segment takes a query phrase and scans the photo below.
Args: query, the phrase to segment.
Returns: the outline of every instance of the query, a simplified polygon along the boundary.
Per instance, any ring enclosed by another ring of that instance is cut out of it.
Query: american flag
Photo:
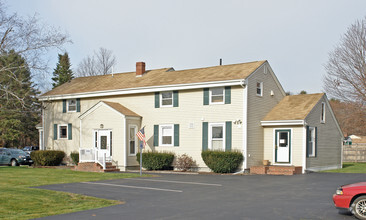
[[[143,141],[143,146],[144,148],[146,144],[145,137],[144,126],[137,134],[136,132],[136,136],[142,141]]]

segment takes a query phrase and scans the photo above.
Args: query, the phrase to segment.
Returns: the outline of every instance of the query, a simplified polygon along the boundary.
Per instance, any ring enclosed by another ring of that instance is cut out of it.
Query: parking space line
[[[117,187],[130,188],[141,189],[150,190],[163,191],[172,192],[176,192],[180,193],[184,191],[180,190],[167,189],[159,188],[143,187],[136,186],[122,185],[112,184],[104,183],[88,182],[82,182],[80,183],[89,184],[99,185],[112,186]]]
[[[164,180],[148,179],[132,178],[126,178],[124,179],[133,180],[145,181],[158,182],[174,183],[183,184],[189,184],[196,185],[213,186],[223,186],[220,184],[202,183],[198,182],[192,182],[176,181]]]

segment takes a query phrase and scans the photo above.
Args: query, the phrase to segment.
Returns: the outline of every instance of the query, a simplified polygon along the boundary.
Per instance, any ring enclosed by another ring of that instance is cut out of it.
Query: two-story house
[[[300,166],[302,170],[320,170],[341,167],[342,134],[325,94],[286,96],[285,92],[267,61],[253,62],[176,71],[172,68],[146,70],[143,62],[136,63],[136,71],[124,73],[76,78],[40,96],[39,100],[43,103],[41,134],[40,142],[42,149],[64,150],[68,156],[72,151],[80,151],[81,161],[93,161],[105,155],[105,160],[112,160],[122,171],[138,166],[135,155],[139,150],[139,141],[136,134],[143,126],[146,136],[146,144],[145,151],[170,151],[177,155],[186,154],[196,160],[197,170],[209,170],[201,158],[201,150],[236,150],[243,153],[244,159],[241,169],[245,169],[262,164],[262,160],[269,160],[272,165]]]

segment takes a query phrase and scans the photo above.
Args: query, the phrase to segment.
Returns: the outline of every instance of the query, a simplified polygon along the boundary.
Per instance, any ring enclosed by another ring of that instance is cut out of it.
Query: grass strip
[[[94,173],[73,171],[65,169],[33,168],[20,167],[0,167],[0,219],[27,219],[43,217],[47,216],[75,212],[85,210],[100,208],[124,203],[120,201],[109,200],[76,194],[31,188],[36,186],[77,182],[92,181],[138,177],[138,174],[112,173]]]
[[[331,170],[325,171],[322,172],[336,173],[366,173],[366,163],[357,163],[345,162],[347,163],[343,163],[343,167],[344,168]]]

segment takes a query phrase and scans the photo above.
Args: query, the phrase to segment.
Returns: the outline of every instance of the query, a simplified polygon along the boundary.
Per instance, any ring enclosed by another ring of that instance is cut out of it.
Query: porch
[[[89,149],[79,149],[79,164],[73,169],[77,171],[99,172],[118,172],[121,170],[117,168],[117,166],[113,164],[112,156],[109,156],[105,151],[97,149],[98,148],[93,148]]]
[[[250,173],[253,174],[258,174],[277,175],[287,175],[302,174],[302,167],[300,166],[254,166],[250,167]]]

